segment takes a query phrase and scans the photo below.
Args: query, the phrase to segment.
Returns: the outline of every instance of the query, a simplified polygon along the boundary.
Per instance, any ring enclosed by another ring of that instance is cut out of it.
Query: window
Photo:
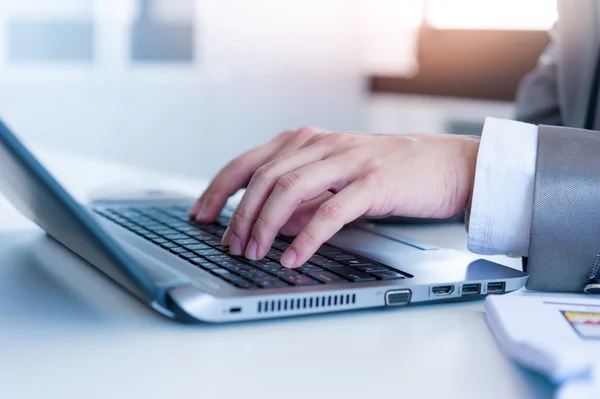
[[[441,29],[470,29],[523,30],[548,30],[557,19],[556,2],[551,0],[497,0],[493,1],[487,0],[426,0],[424,4],[425,10],[425,21],[434,28]]]
[[[424,25],[441,30],[463,30],[467,29],[498,30],[544,31],[550,28],[557,18],[556,2],[551,0],[362,0],[362,23],[364,43],[364,58],[367,71],[374,74],[411,76],[418,72],[417,45],[419,27]]]

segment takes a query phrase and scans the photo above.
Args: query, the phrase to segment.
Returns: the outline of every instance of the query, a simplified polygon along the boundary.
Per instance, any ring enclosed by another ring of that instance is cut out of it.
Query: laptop
[[[50,174],[0,120],[0,191],[25,216],[33,221],[57,241],[101,271],[143,302],[165,316],[184,322],[210,322],[215,323],[265,319],[332,312],[478,299],[490,294],[500,294],[524,287],[527,277],[526,273],[461,252],[414,241],[398,235],[393,226],[360,221],[347,226],[321,247],[305,265],[293,270],[282,267],[278,261],[291,240],[286,237],[278,237],[264,260],[254,261],[230,255],[220,242],[233,210],[226,208],[215,224],[198,224],[188,219],[188,211],[194,201],[190,198],[164,197],[157,199],[98,199],[89,208],[79,204]]]

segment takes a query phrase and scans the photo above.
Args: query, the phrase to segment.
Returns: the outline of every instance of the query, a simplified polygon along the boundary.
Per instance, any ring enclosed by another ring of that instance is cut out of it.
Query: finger
[[[288,221],[283,225],[278,233],[287,236],[296,236],[308,223],[312,218],[321,204],[325,202],[335,194],[327,191],[320,196],[312,200],[304,202],[296,209]]]
[[[214,221],[218,216],[229,197],[234,194],[240,189],[246,186],[252,175],[258,168],[272,158],[275,153],[285,144],[285,135],[281,134],[277,138],[242,155],[232,161],[220,171],[194,205],[189,213],[189,217],[203,223],[209,223]]]
[[[323,137],[320,135],[324,132],[320,129],[311,127],[304,127],[299,129],[296,133],[289,136],[287,141],[276,152],[272,159],[276,159],[280,157],[308,146],[307,142],[308,143],[313,143],[315,136]]]
[[[229,245],[231,254],[240,255],[244,253],[249,242],[250,234],[262,207],[280,178],[285,174],[306,165],[323,159],[331,150],[323,145],[316,147],[311,147],[294,152],[270,162],[259,168],[253,176],[236,210],[232,216],[230,224],[231,232],[231,237],[229,242],[222,245]]]
[[[247,251],[247,256],[251,259],[260,259],[266,255],[277,233],[289,219],[301,203],[315,198],[330,190],[339,190],[355,178],[358,168],[358,163],[348,164],[346,157],[331,157],[324,160],[309,164],[282,176],[272,190],[260,212],[252,229],[252,238],[256,245],[256,252]]]
[[[351,222],[367,212],[372,206],[375,196],[375,190],[373,186],[363,179],[358,179],[320,206],[313,218],[294,240],[290,246],[284,253],[281,259],[281,264],[287,267],[297,267],[305,263],[318,249],[324,243],[328,240],[345,225]]]
[[[326,137],[329,133],[328,133],[323,130],[315,134],[303,144],[301,148],[305,148],[310,146],[321,140]]]

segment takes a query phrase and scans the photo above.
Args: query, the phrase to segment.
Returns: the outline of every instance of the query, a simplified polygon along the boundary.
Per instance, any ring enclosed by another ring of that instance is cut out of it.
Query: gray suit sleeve
[[[527,267],[530,277],[526,287],[537,290],[581,292],[586,282],[596,256],[600,251],[600,132],[552,126],[539,126],[538,142],[529,256]]]
[[[520,121],[537,124],[543,124],[559,126],[563,126],[564,124],[560,111],[557,80],[557,64],[556,43],[550,43],[539,59],[537,67],[523,78],[517,90],[516,99],[516,119]]]

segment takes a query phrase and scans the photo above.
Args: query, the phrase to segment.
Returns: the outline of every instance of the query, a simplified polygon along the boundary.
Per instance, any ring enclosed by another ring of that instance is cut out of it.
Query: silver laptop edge
[[[443,249],[398,237],[371,224],[361,224],[347,227],[330,240],[332,244],[414,275],[409,279],[274,289],[247,290],[239,289],[104,218],[93,214],[74,200],[9,130],[0,120],[0,190],[21,213],[36,223],[58,241],[99,269],[141,300],[165,316],[185,322],[225,322],[262,319],[421,303],[476,299],[491,293],[509,292],[523,287],[528,277],[525,273],[457,251]],[[128,201],[100,201],[95,205],[111,204],[126,205]],[[181,199],[162,201],[151,204],[182,204]]]

